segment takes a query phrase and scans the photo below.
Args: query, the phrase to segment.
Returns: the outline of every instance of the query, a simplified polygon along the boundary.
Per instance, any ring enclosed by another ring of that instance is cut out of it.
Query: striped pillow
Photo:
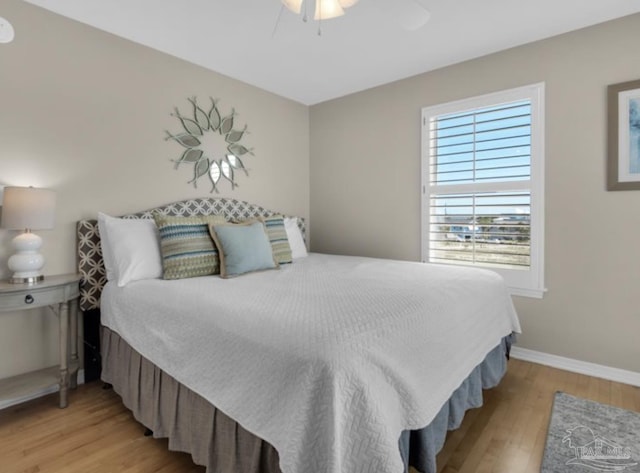
[[[285,228],[284,219],[282,215],[276,215],[262,218],[265,228],[271,244],[274,257],[277,263],[282,264],[292,263],[292,253]]]
[[[187,217],[168,216],[155,214],[154,218],[159,232],[162,257],[164,279],[180,279],[215,274],[219,274],[220,270],[218,251],[209,233],[208,226],[212,224],[221,224],[226,222],[225,218],[219,215]]]

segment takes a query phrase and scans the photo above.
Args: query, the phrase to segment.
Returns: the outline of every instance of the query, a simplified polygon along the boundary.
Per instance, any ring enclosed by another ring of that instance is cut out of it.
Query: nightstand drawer
[[[52,305],[62,302],[65,298],[64,287],[53,287],[51,288],[29,291],[23,291],[13,294],[6,294],[2,297],[0,310],[13,310],[26,309]]]

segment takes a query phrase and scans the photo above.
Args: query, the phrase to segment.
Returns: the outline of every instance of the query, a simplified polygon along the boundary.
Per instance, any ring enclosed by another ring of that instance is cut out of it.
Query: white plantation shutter
[[[543,290],[543,253],[544,129],[543,124],[544,84],[538,84],[516,89],[423,109],[423,235],[423,262],[480,266],[499,271],[516,294],[541,297]]]

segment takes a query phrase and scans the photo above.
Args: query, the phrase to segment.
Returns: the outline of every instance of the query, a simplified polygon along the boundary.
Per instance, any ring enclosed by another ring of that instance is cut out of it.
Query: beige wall
[[[516,304],[523,326],[520,347],[640,372],[640,303],[638,287],[640,280],[640,191],[605,192],[606,130],[606,85],[640,78],[638,47],[640,39],[640,14],[590,28],[501,52],[311,107],[311,218],[313,222],[312,251],[420,260],[420,119],[422,107],[542,81],[546,82],[546,285],[549,289],[543,300],[516,298]]]
[[[96,216],[97,211],[119,214],[139,210],[182,199],[209,196],[209,186],[204,180],[197,190],[187,184],[191,172],[187,167],[175,172],[170,159],[179,157],[180,145],[164,141],[164,130],[178,132],[177,119],[168,116],[176,105],[185,113],[190,109],[186,97],[196,96],[206,101],[209,96],[220,98],[220,109],[225,113],[236,107],[239,125],[248,124],[251,133],[244,142],[255,148],[255,156],[245,160],[251,176],[238,178],[239,188],[232,191],[226,183],[221,185],[221,196],[242,199],[284,212],[309,217],[309,109],[304,106],[158,52],[53,14],[18,0],[3,0],[0,14],[12,22],[17,33],[14,43],[0,45],[0,185],[30,185],[55,189],[58,197],[56,230],[39,232],[44,240],[45,274],[72,272],[76,267],[74,231],[77,219]],[[55,364],[57,355],[56,320],[54,316],[36,310],[29,313],[0,313],[0,378]],[[15,233],[0,229],[0,277],[8,277],[7,258],[11,254],[10,241]]]

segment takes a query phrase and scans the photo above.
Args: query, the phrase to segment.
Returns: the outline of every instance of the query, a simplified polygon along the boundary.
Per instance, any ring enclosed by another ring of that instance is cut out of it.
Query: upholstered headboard
[[[81,286],[80,309],[84,311],[99,308],[101,292],[106,282],[106,275],[103,262],[97,220],[80,220],[77,225],[77,239],[78,269],[83,278]],[[246,202],[233,199],[219,198],[208,198],[204,199],[193,199],[169,204],[137,213],[123,216],[123,218],[141,218],[152,219],[154,213],[176,216],[215,215],[222,215],[228,220],[240,220],[257,217],[265,217],[280,213]],[[306,242],[306,224],[304,218],[298,217],[298,225]]]

